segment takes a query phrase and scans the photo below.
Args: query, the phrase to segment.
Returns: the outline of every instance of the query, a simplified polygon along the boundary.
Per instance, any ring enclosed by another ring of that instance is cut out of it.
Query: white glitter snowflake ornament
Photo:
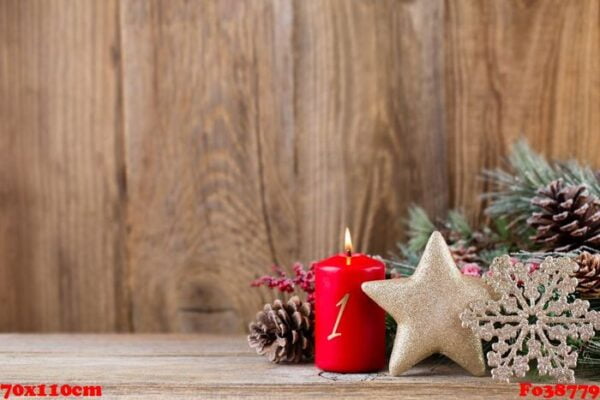
[[[578,268],[576,263],[568,258],[546,258],[537,270],[531,272],[523,263],[513,263],[508,255],[495,259],[485,279],[500,297],[499,299],[473,303],[460,316],[463,326],[472,329],[478,337],[486,341],[499,338],[487,355],[493,378],[507,382],[512,376],[524,377],[529,368],[529,362],[536,359],[539,375],[549,375],[561,382],[574,382],[574,372],[571,368],[576,366],[578,355],[567,343],[567,338],[586,341],[594,336],[594,328],[600,331],[600,313],[589,310],[589,302],[578,299],[568,303],[568,295],[575,291],[577,279],[570,277]]]

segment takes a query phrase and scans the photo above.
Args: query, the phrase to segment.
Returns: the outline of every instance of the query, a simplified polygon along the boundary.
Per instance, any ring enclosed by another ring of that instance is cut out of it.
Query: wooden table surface
[[[396,399],[434,398],[453,399],[473,398],[490,399],[507,399],[518,398],[518,384],[497,384],[489,378],[476,378],[451,365],[420,365],[401,377],[391,377],[385,372],[370,374],[338,374],[321,372],[311,364],[299,365],[275,365],[256,355],[249,349],[244,336],[174,335],[161,335],[1,334],[0,339],[0,383],[41,384],[103,385],[103,399],[195,399],[216,398],[307,399],[343,398]]]

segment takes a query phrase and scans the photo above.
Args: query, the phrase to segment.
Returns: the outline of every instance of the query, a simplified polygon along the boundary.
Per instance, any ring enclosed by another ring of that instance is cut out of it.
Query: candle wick
[[[351,250],[348,249],[346,253],[346,264],[347,266],[351,265]]]

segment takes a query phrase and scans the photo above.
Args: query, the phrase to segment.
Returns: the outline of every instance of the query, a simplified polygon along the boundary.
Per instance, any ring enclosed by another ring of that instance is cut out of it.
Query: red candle
[[[361,283],[368,281],[385,279],[385,265],[381,262],[362,254],[352,254],[352,246],[348,229],[346,229],[346,253],[335,255],[316,263],[315,290],[315,354],[316,365],[322,370],[336,372],[363,372],[379,370],[385,366],[385,312],[361,291]]]

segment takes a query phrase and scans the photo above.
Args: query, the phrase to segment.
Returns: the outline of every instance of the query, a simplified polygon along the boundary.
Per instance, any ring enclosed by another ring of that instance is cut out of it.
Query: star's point
[[[434,232],[429,239],[422,257],[413,275],[407,278],[365,282],[362,286],[363,291],[392,316],[398,324],[394,346],[390,360],[390,374],[397,376],[403,373],[425,358],[437,353],[445,355],[474,375],[484,375],[486,371],[481,342],[468,328],[462,327],[459,315],[473,301],[491,299],[491,293],[487,285],[479,278],[462,275],[454,262],[448,246],[439,232]]]

